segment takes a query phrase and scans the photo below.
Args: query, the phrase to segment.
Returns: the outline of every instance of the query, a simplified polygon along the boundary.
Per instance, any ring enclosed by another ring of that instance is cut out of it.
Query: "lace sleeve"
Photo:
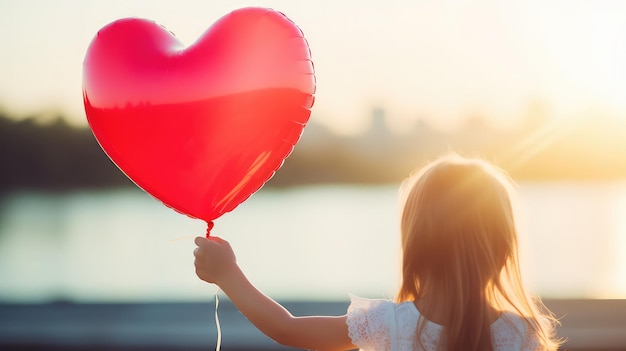
[[[391,341],[389,321],[393,316],[394,310],[394,306],[393,302],[388,300],[368,299],[350,295],[351,302],[347,312],[347,322],[349,335],[354,345],[365,351],[385,351],[390,349]]]
[[[542,349],[539,337],[530,324],[532,322],[517,314],[512,312],[505,312],[501,318],[492,325],[492,338],[495,351],[506,350],[536,351]]]
[[[533,351],[540,350],[541,348],[539,337],[534,329],[529,327],[529,325],[525,325],[525,333],[524,337],[522,341],[522,351]],[[531,323],[533,322],[528,322]]]

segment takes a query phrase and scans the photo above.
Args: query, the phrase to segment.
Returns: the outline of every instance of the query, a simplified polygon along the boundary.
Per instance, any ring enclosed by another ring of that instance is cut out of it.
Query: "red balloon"
[[[138,186],[167,205],[185,214],[208,222],[233,209],[264,185],[280,167],[299,139],[307,121],[314,101],[315,79],[309,48],[300,29],[282,13],[263,8],[243,8],[227,14],[215,23],[191,46],[185,47],[165,28],[149,20],[134,18],[118,20],[102,28],[90,44],[84,61],[83,82],[83,97],[87,119],[94,135],[108,156]]]

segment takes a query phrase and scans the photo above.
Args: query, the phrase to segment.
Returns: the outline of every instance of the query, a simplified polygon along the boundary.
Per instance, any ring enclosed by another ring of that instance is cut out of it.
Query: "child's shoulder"
[[[348,308],[348,314],[378,314],[385,315],[390,313],[395,314],[401,313],[419,316],[419,313],[412,302],[403,302],[397,303],[388,299],[377,299],[365,298],[350,294],[350,304]]]
[[[511,328],[519,329],[521,331],[525,331],[528,327],[531,320],[527,318],[514,311],[503,311],[501,315],[492,325],[492,327]]]
[[[372,299],[359,297],[354,295],[350,295],[351,302],[347,312],[349,325],[367,325],[370,330],[397,329],[401,330],[408,326],[410,329],[414,329],[420,316],[420,313],[415,306],[413,302],[401,302],[397,303],[387,299]],[[438,325],[428,321],[429,329]]]
[[[494,344],[497,350],[504,349],[510,349],[510,347],[521,347],[525,350],[533,350],[539,348],[539,340],[537,335],[533,328],[531,328],[532,323],[530,319],[512,311],[506,311],[502,313],[501,317],[492,324],[491,329]]]
[[[387,299],[377,299],[365,298],[350,294],[350,304],[348,308],[348,315],[358,315],[362,314],[388,316],[390,315],[401,316],[417,320],[419,317],[420,313],[415,306],[413,302],[408,301],[404,302],[397,302]]]
[[[350,294],[350,304],[347,309],[348,319],[362,322],[367,321],[378,320],[382,322],[387,319],[390,314],[394,312],[396,304],[392,301],[385,299],[375,299],[365,298]]]

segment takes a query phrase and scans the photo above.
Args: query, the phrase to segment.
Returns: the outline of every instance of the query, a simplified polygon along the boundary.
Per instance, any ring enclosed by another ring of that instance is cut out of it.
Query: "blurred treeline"
[[[369,131],[353,136],[340,136],[316,123],[314,115],[306,128],[302,138],[277,174],[268,182],[267,186],[291,186],[315,183],[379,183],[398,182],[423,162],[451,150],[467,155],[485,157],[505,169],[517,180],[605,180],[626,178],[626,117],[621,119],[589,113],[564,121],[552,121],[540,105],[531,105],[527,113],[514,128],[494,129],[482,116],[469,116],[460,127],[445,131],[434,128],[423,120],[401,133],[391,131],[386,124],[385,110],[373,109]],[[53,191],[86,188],[132,186],[132,184],[108,158],[99,146],[88,127],[70,126],[62,116],[43,122],[39,117],[23,118],[0,113],[0,194],[13,190],[26,189]]]
[[[112,163],[101,149],[88,128],[78,128],[68,125],[61,116],[50,122],[43,123],[35,117],[22,119],[9,118],[6,114],[0,114],[0,187],[0,194],[16,189],[55,190],[112,186],[123,186],[132,184]]]

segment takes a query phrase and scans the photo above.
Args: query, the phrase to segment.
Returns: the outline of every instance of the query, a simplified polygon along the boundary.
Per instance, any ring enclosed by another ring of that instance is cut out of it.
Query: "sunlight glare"
[[[544,48],[549,59],[553,62],[555,71],[561,77],[564,88],[575,91],[576,95],[585,97],[586,103],[594,105],[611,107],[626,112],[626,69],[623,64],[626,60],[626,48],[623,44],[626,34],[626,22],[620,12],[613,8],[604,7],[598,5],[590,8],[580,8],[561,14],[553,12],[549,18],[545,17],[541,30]],[[576,103],[575,99],[570,99],[569,103]]]

